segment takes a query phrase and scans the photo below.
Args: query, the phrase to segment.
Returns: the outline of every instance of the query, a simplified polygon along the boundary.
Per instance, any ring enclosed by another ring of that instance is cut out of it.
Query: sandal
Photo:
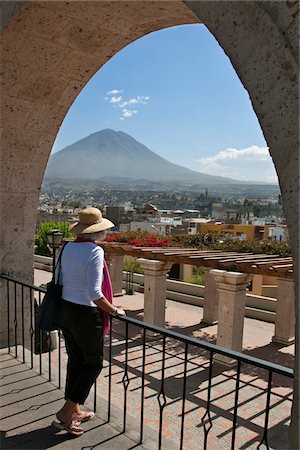
[[[60,430],[64,430],[68,432],[70,434],[77,437],[81,436],[84,432],[84,430],[76,424],[79,422],[73,421],[69,424],[61,422],[53,421],[52,422],[52,426]]]
[[[82,411],[81,415],[77,415],[76,420],[76,422],[83,423],[88,421],[94,419],[96,415],[95,414],[94,412],[88,412]]]

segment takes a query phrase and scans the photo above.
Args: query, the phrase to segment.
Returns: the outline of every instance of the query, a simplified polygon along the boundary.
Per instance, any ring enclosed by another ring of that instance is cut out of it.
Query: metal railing
[[[157,370],[160,374],[156,395],[158,405],[158,449],[163,448],[163,428],[165,408],[168,404],[166,389],[166,362],[168,357],[167,342],[171,340],[181,346],[183,355],[182,390],[178,395],[182,403],[181,410],[181,420],[179,434],[179,449],[183,449],[184,445],[187,396],[191,394],[187,392],[188,378],[188,369],[191,348],[196,355],[204,351],[209,354],[205,364],[207,371],[207,393],[205,405],[205,411],[201,418],[201,425],[204,433],[203,444],[203,449],[208,449],[208,438],[213,426],[211,414],[214,355],[221,355],[236,361],[236,366],[234,379],[235,383],[230,445],[231,450],[236,448],[236,432],[238,423],[239,398],[241,387],[241,378],[242,368],[249,365],[253,368],[264,371],[267,381],[266,396],[264,410],[264,424],[257,448],[269,447],[269,419],[270,415],[273,380],[275,374],[282,376],[286,380],[293,378],[293,371],[285,367],[234,351],[163,328],[145,323],[139,320],[127,316],[120,318],[113,319],[115,324],[123,329],[122,343],[123,359],[122,365],[123,407],[123,434],[127,430],[128,390],[132,379],[129,375],[132,369],[129,363],[129,352],[131,343],[130,332],[134,329],[138,329],[140,334],[138,340],[141,363],[139,376],[140,380],[139,421],[139,444],[144,441],[145,407],[144,409],[146,381],[146,355],[149,344],[147,338],[155,339],[155,346],[159,344],[160,366]],[[7,313],[7,342],[8,352],[26,363],[25,347],[30,349],[30,365],[33,369],[34,353],[38,355],[39,361],[39,374],[47,373],[49,381],[53,381],[52,374],[51,333],[37,330],[35,323],[35,311],[42,302],[45,289],[19,281],[7,275],[1,274],[2,284],[2,292],[5,292],[5,301]],[[108,401],[107,420],[110,421],[111,417],[113,378],[113,369],[116,359],[113,354],[114,348],[113,341],[116,335],[111,322],[107,359],[108,371]],[[62,337],[58,331],[58,373],[57,386],[61,389],[61,372],[62,362],[61,347]],[[42,355],[45,351],[49,354],[47,368],[44,368]],[[94,410],[97,411],[97,383],[95,383],[94,398]],[[25,329],[25,311],[29,312],[28,330]],[[22,355],[17,352],[21,345]]]
[[[2,301],[1,309],[6,308],[6,313],[7,323],[6,327],[7,333],[7,343],[8,353],[12,352],[14,347],[14,354],[15,358],[20,358],[19,349],[21,346],[22,352],[21,359],[23,363],[27,362],[25,349],[28,348],[30,356],[30,367],[33,368],[34,354],[39,356],[39,374],[43,374],[43,362],[42,353],[48,353],[48,379],[52,382],[52,366],[51,361],[52,357],[51,352],[53,345],[53,333],[39,330],[36,325],[38,309],[42,302],[46,289],[20,281],[4,274],[0,274],[0,277],[7,286],[2,286],[2,291],[6,297]],[[58,383],[58,388],[61,388],[61,333],[58,331],[58,366],[59,370]],[[27,311],[27,321],[25,321],[25,311]],[[25,322],[29,327],[25,331]],[[27,300],[27,305],[24,304]]]

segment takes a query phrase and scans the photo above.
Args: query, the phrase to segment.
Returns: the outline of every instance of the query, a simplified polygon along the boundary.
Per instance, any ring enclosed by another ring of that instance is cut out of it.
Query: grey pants
[[[75,403],[83,404],[88,396],[91,388],[101,371],[103,364],[103,324],[101,311],[96,308],[87,306],[79,305],[63,300],[61,301],[59,317],[60,324],[65,340],[66,348],[68,356],[67,371],[65,391],[65,399],[68,399]]]

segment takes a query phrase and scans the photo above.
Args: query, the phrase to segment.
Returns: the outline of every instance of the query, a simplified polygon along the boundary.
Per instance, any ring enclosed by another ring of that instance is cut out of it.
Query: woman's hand
[[[126,316],[126,312],[121,308],[119,308],[113,305],[103,296],[101,299],[95,300],[94,301],[98,308],[112,315],[113,316]]]
[[[112,313],[112,316],[126,316],[126,312],[121,308],[115,307],[115,309]]]

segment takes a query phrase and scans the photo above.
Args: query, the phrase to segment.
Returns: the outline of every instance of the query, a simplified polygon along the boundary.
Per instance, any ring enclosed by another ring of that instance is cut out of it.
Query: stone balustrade
[[[218,345],[238,351],[242,351],[242,345],[247,289],[253,277],[252,274],[205,268],[205,285],[203,299],[203,323],[212,324],[218,324],[217,341]],[[167,285],[167,275],[173,263],[143,258],[137,258],[144,272],[144,320],[149,323],[163,327],[165,326],[165,312]],[[295,287],[293,279],[278,278],[278,285],[276,306],[275,327],[273,342],[283,345],[289,345],[295,340]],[[111,277],[114,296],[123,295],[122,289],[123,281],[123,255],[106,253],[106,259]],[[219,355],[214,360],[228,367],[236,363],[226,358]],[[37,265],[41,264],[48,267],[47,260],[52,258],[37,257]]]

